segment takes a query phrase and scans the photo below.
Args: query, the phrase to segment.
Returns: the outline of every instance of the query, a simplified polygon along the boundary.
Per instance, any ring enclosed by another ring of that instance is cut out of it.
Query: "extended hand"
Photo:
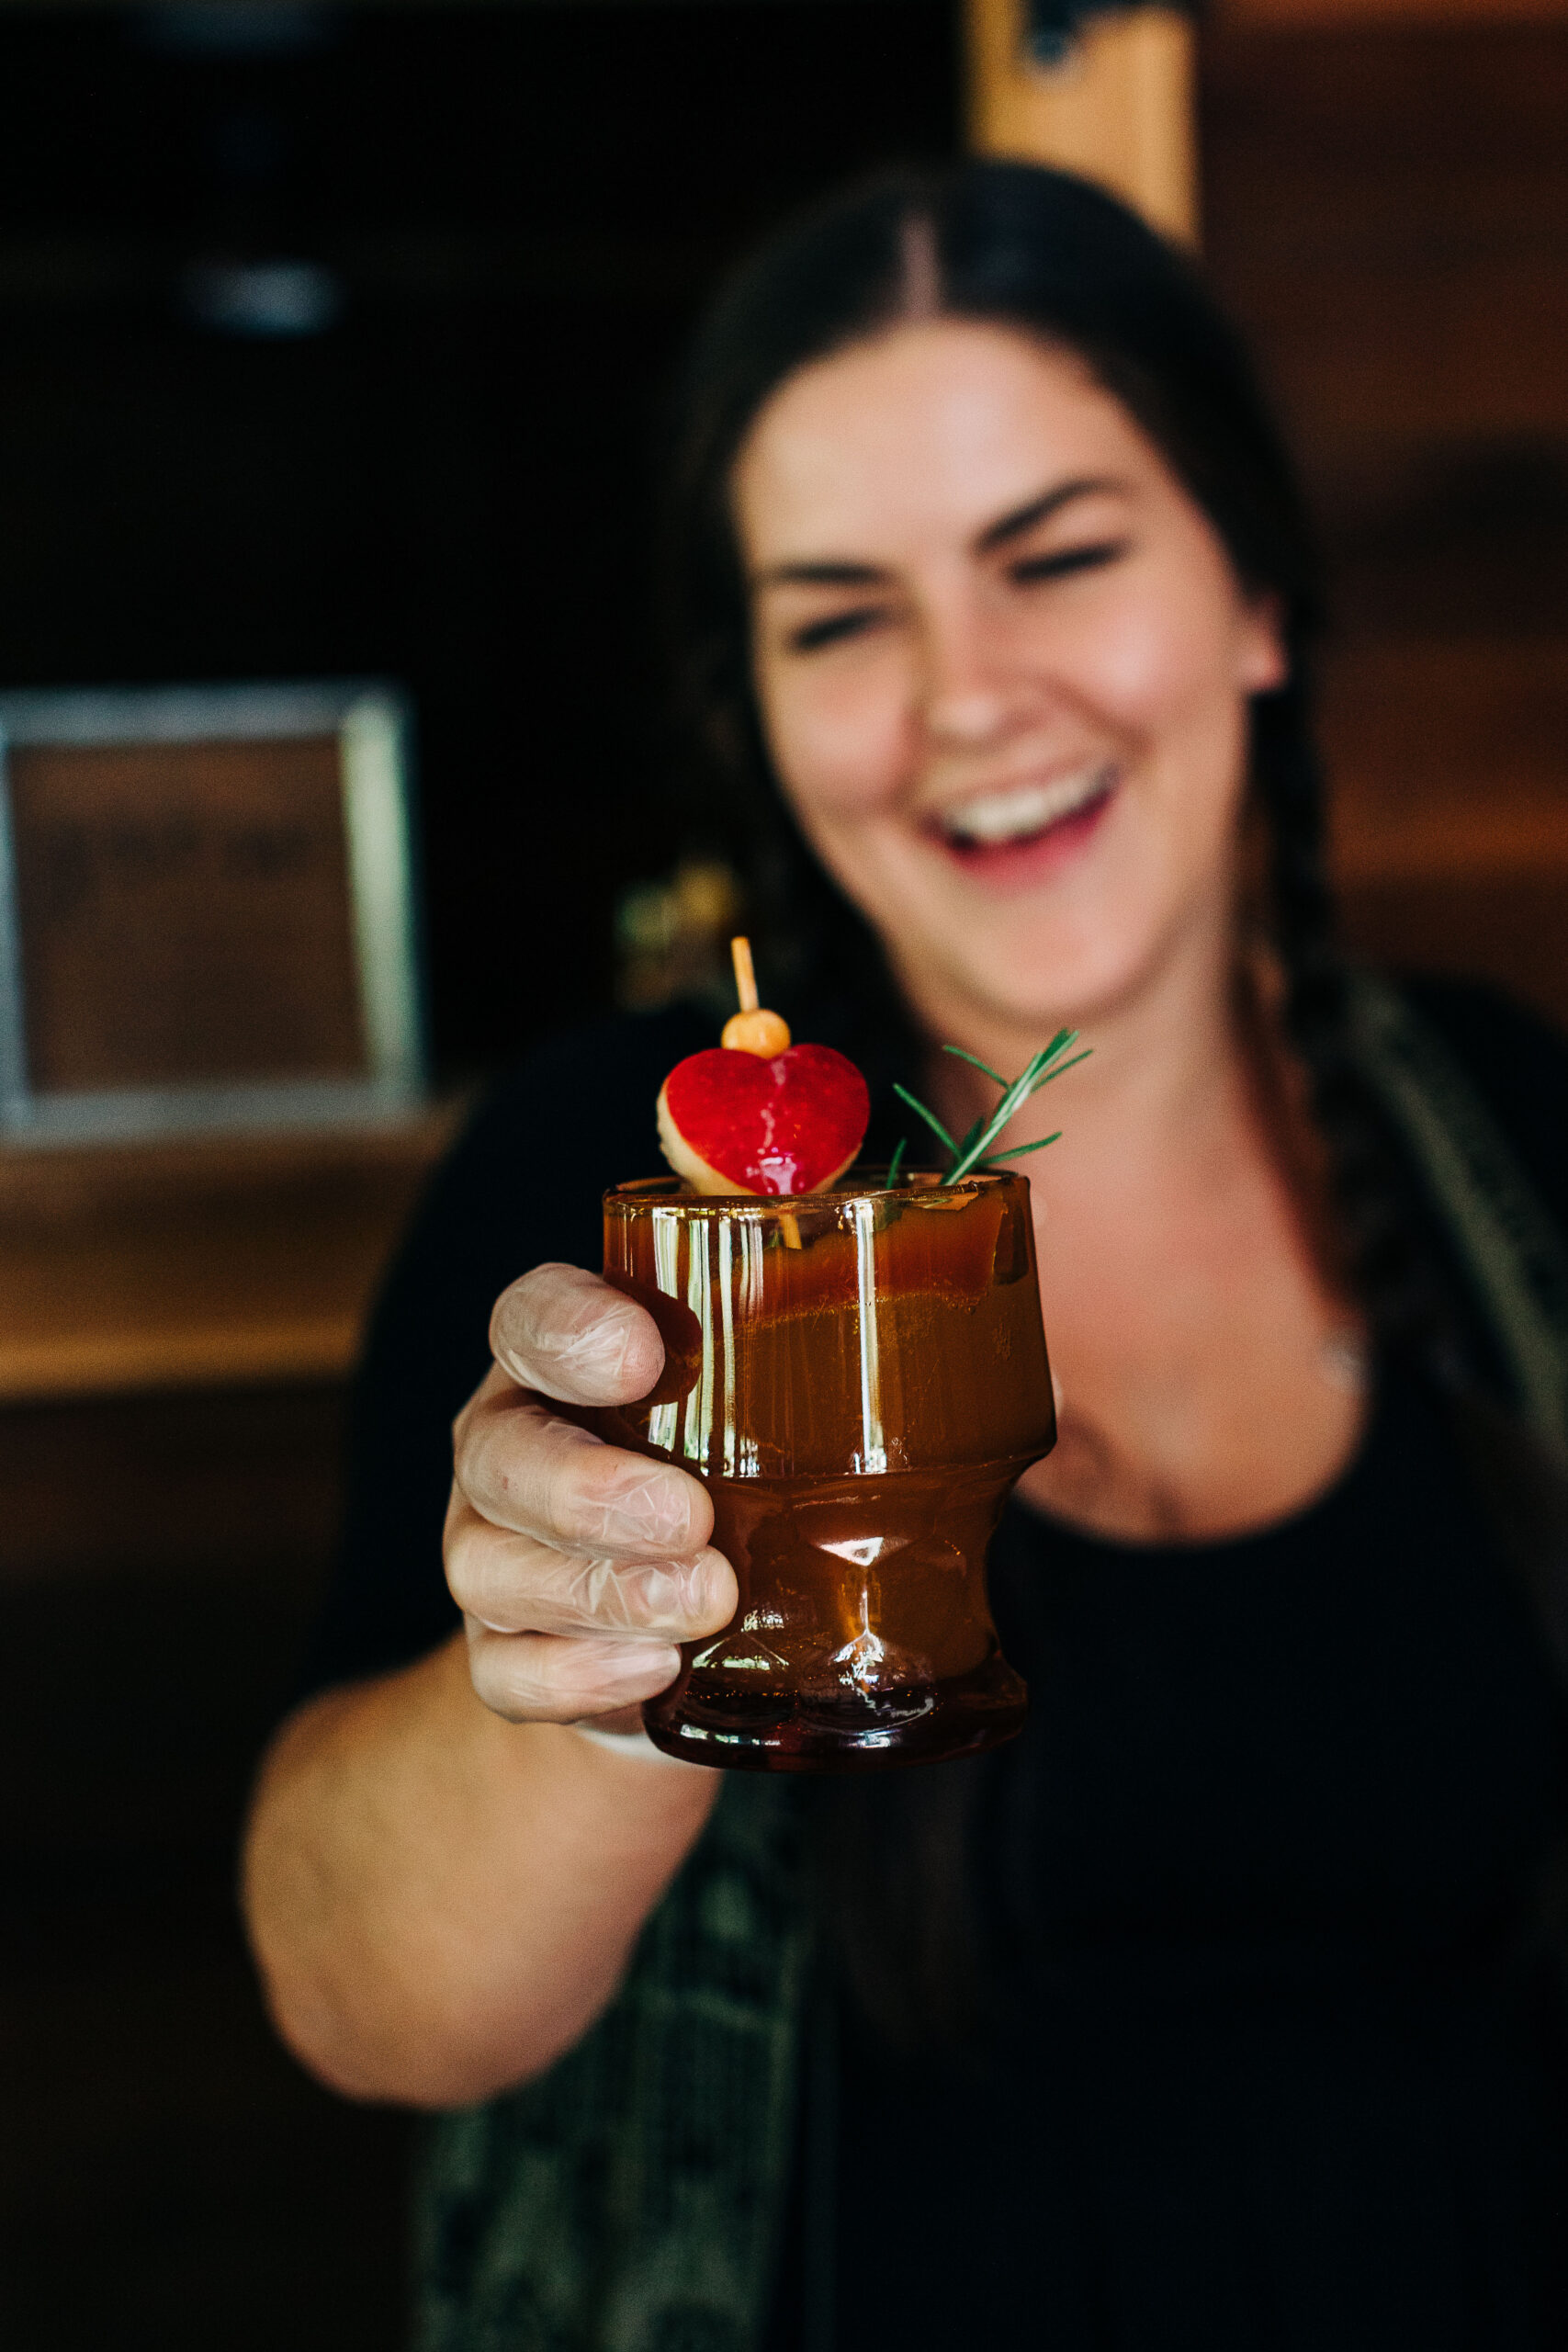
[[[498,1300],[490,1329],[495,1364],[455,1423],[455,1478],[444,1541],[448,1584],[466,1619],[472,1684],[484,1703],[509,1720],[563,1722],[615,1715],[663,1690],[680,1669],[677,1644],[719,1631],[733,1616],[738,1596],[731,1566],[709,1544],[713,1510],[704,1487],[685,1472],[613,1446],[548,1409],[551,1400],[586,1407],[634,1401],[649,1392],[663,1366],[663,1346],[653,1320],[641,1307],[584,1270],[548,1263],[520,1278]]]

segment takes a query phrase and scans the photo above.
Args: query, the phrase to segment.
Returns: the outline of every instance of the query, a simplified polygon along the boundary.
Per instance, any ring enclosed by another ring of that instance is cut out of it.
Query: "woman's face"
[[[767,738],[784,790],[815,850],[880,933],[915,1004],[938,1020],[1037,1024],[1111,1007],[1155,981],[1185,942],[1213,944],[1229,924],[1250,694],[1281,682],[1285,669],[1272,608],[1245,596],[1213,526],[1128,413],[1076,358],[999,326],[940,319],[906,324],[797,372],[764,405],[739,455],[734,481],[737,517],[753,604],[754,677]]]

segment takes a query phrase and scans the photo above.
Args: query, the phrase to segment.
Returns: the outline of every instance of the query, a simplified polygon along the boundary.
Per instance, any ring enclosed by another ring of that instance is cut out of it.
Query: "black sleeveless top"
[[[1441,1407],[1407,1376],[1385,1380],[1359,1458],[1329,1494],[1282,1526],[1215,1544],[1138,1547],[1090,1539],[1015,1507],[992,1561],[1003,1645],[1030,1682],[1029,1727],[989,1773],[972,1846],[998,2002],[989,2033],[967,2053],[895,2055],[851,2009],[839,2030],[830,2339],[840,2352],[1021,2343],[1057,2352],[1541,2352],[1568,2341],[1568,2086],[1554,1976],[1521,1939],[1532,1883],[1568,1812],[1562,1706],[1533,1628],[1460,1474]],[[799,2199],[782,2267],[774,2345],[825,2339],[801,2312]]]

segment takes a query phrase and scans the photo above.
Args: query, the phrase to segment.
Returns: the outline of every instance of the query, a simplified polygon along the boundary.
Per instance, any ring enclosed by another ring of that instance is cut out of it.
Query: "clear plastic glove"
[[[513,1283],[496,1303],[490,1331],[495,1364],[455,1423],[455,1478],[444,1540],[447,1582],[465,1616],[472,1684],[483,1702],[510,1721],[600,1721],[607,1729],[637,1728],[636,1707],[668,1686],[679,1669],[678,1644],[717,1632],[733,1616],[738,1594],[731,1566],[711,1545],[712,1506],[701,1484],[682,1471],[613,1446],[549,1411],[551,1399],[586,1407],[632,1401],[647,1394],[663,1368],[663,1345],[651,1317],[596,1276],[563,1264],[544,1264]]]

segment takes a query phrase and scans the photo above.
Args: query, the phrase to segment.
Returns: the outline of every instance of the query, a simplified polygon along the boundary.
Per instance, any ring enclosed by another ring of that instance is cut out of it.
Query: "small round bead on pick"
[[[749,939],[737,935],[730,944],[740,1010],[726,1023],[721,1037],[722,1048],[750,1053],[769,1060],[791,1046],[791,1033],[787,1023],[775,1012],[760,1007],[752,957]]]

